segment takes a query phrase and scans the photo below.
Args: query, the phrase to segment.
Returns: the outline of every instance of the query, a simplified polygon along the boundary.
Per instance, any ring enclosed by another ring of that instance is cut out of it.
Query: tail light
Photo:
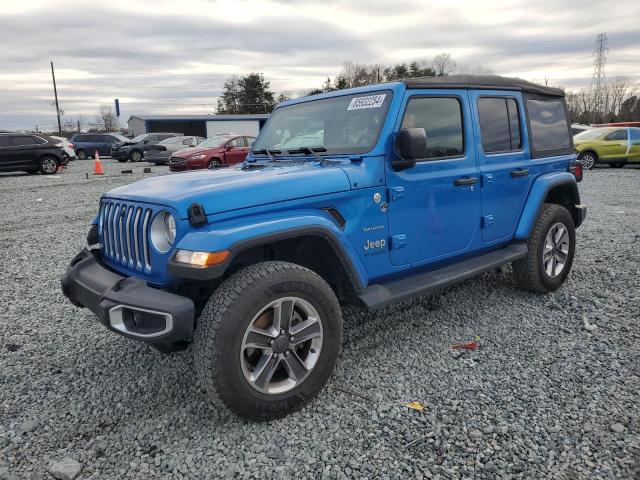
[[[582,162],[579,160],[573,160],[570,164],[568,170],[569,172],[573,174],[577,182],[581,182],[583,178],[583,169]]]

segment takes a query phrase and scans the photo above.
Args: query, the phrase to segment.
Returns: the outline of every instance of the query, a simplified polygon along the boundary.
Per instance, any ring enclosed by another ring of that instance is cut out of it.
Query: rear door
[[[449,257],[468,253],[479,228],[480,214],[480,193],[478,182],[478,173],[468,92],[464,90],[416,90],[407,91],[403,103],[403,108],[396,125],[396,131],[405,128],[424,128],[427,136],[427,153],[425,158],[418,161],[414,167],[399,171],[388,168],[388,210],[390,246],[389,254],[391,262],[395,265],[432,262]],[[380,251],[378,239],[373,234],[364,248],[368,254]]]
[[[599,149],[600,159],[605,160],[626,159],[628,143],[628,135],[627,128],[619,128],[606,135],[603,139],[601,148]]]
[[[477,126],[477,133],[480,137],[476,143],[481,179],[482,215],[481,224],[483,241],[491,242],[510,238],[513,234],[532,180],[531,159],[528,149],[524,147],[524,133],[522,128],[524,115],[521,95],[517,92],[483,91],[472,91],[471,95]]]
[[[43,142],[40,140],[35,138],[31,135],[11,135],[9,141],[12,160],[13,165],[17,168],[33,168],[37,163],[37,154],[36,145]]]

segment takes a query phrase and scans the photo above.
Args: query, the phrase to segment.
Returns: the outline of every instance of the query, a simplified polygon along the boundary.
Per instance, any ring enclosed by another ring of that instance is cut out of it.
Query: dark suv
[[[153,145],[170,138],[184,135],[180,133],[156,132],[158,133],[153,133],[141,134],[130,140],[123,142],[114,144],[111,148],[111,156],[121,162],[125,162],[130,159],[133,162],[137,162],[142,160],[146,151]]]
[[[17,171],[26,171],[29,173],[35,173],[39,171],[43,174],[54,174],[62,162],[63,154],[62,143],[48,136],[40,134],[8,133],[0,133],[0,172]]]
[[[119,142],[125,142],[129,140],[122,135],[117,133],[106,133],[102,134],[94,133],[88,133],[86,134],[77,134],[72,137],[70,141],[74,144],[74,149],[78,159],[83,160],[94,156],[96,151],[101,155],[110,155],[112,145]]]

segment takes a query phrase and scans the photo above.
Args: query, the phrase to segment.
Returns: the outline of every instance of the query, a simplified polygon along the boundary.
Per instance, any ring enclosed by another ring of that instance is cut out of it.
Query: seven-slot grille
[[[104,200],[100,207],[100,236],[102,240],[102,253],[110,259],[132,269],[147,271],[151,271],[151,259],[149,249],[149,232],[153,210],[149,208],[120,201]]]

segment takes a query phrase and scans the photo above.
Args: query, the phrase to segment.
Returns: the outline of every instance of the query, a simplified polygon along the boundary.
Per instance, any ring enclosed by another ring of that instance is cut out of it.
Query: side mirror
[[[145,144],[149,144],[150,142],[151,141],[147,139],[142,142]]]
[[[415,166],[417,159],[425,158],[427,155],[427,138],[425,128],[407,128],[399,131],[396,137],[394,145],[394,152],[396,156],[392,162],[392,167],[397,171],[407,169]]]

